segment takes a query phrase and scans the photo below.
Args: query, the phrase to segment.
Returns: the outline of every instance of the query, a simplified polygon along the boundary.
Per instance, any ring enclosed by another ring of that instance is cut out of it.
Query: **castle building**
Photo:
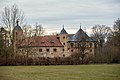
[[[88,36],[81,28],[80,26],[79,30],[74,34],[68,34],[64,27],[63,28],[60,32],[60,33],[55,35],[39,36],[28,37],[23,39],[23,32],[21,28],[18,24],[18,21],[17,23],[17,27],[16,25],[14,29],[13,30],[13,39],[15,52],[21,54],[28,55],[30,57],[47,57],[51,58],[60,57],[68,57],[75,53],[77,53],[81,47],[84,45],[81,43],[85,43],[85,54],[94,55],[94,52],[96,39]]]

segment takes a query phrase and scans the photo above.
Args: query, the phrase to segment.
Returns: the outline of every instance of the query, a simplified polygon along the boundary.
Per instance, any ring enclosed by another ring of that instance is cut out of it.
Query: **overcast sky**
[[[22,9],[24,11],[26,18],[26,23],[30,24],[34,24],[37,22],[41,24],[42,24],[46,31],[46,33],[57,32],[58,32],[62,29],[62,25],[64,24],[66,29],[68,33],[74,33],[79,29],[80,23],[81,23],[83,30],[84,30],[86,26],[86,30],[89,35],[91,32],[91,28],[96,24],[104,24],[108,26],[112,27],[112,26],[114,22],[117,18],[120,18],[120,0],[0,0],[0,12],[2,11],[5,6],[9,6],[15,4],[17,4],[21,10]]]

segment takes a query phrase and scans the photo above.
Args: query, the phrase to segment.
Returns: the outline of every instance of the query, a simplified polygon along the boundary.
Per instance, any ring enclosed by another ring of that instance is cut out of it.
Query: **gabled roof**
[[[58,40],[56,35],[52,35],[50,36],[36,36],[28,38],[27,38],[24,40],[23,41],[20,46],[21,47],[27,46],[34,47],[63,47],[63,46],[60,41],[59,38]]]
[[[69,34],[67,32],[64,28],[63,26],[63,28],[60,32],[60,34]]]
[[[77,32],[77,33],[72,36],[70,41],[81,41],[84,37],[84,39],[88,39],[90,37],[80,28]]]

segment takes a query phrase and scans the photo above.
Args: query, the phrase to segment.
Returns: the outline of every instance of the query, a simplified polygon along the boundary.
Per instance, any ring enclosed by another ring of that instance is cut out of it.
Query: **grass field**
[[[109,65],[103,64],[101,65],[71,65],[55,66],[0,66],[0,80],[120,80],[120,64],[111,64]]]

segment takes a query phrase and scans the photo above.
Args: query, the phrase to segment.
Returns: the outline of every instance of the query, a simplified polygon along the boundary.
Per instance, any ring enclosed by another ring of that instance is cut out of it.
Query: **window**
[[[65,36],[63,36],[63,39],[65,39]]]
[[[92,47],[92,43],[90,43],[90,47]]]
[[[75,44],[71,43],[71,47],[75,46],[73,45]]]
[[[39,52],[42,52],[42,49],[39,49]]]
[[[58,36],[60,34],[55,34]]]
[[[70,50],[70,48],[67,49]]]
[[[18,35],[17,31],[15,34]]]
[[[90,52],[92,52],[92,49],[90,49]]]
[[[49,49],[46,49],[47,52],[49,52]]]
[[[64,53],[64,48],[63,51]]]
[[[63,56],[64,57],[65,57],[64,53]]]
[[[73,52],[73,50],[70,51]]]
[[[65,45],[65,43],[62,44]]]
[[[95,42],[94,45],[95,49],[97,46],[97,44]]]
[[[59,39],[59,37],[56,38]]]
[[[44,44],[46,42],[41,42],[41,44]]]
[[[50,43],[54,44],[54,41],[50,41]]]
[[[57,52],[57,49],[53,49],[54,52]]]

